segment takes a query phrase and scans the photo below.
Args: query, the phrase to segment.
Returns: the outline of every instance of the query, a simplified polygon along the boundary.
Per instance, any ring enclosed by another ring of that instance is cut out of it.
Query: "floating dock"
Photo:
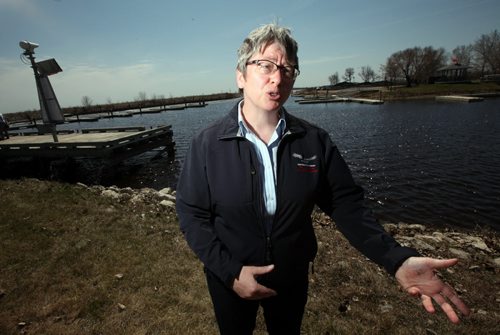
[[[447,96],[436,96],[436,101],[451,102],[480,102],[484,100],[484,98],[483,97],[473,96],[461,96],[453,95],[449,95]]]
[[[309,99],[302,99],[296,100],[297,103],[302,104],[317,104],[328,103],[347,102],[345,99],[346,98],[330,98],[324,99],[326,98],[320,99],[311,99],[307,98]]]
[[[365,104],[370,104],[375,105],[382,104],[385,102],[382,100],[374,99],[356,98],[348,98],[350,102],[355,102]]]
[[[164,147],[168,154],[172,155],[174,151],[173,133],[170,126],[160,126],[155,128],[147,129],[143,127],[104,128],[84,129],[80,132],[58,134],[58,142],[54,142],[52,134],[21,136],[12,136],[8,139],[0,141],[0,158],[46,158],[50,159],[67,158],[102,158],[114,163],[159,147]]]
[[[343,103],[353,102],[365,104],[373,104],[371,105],[383,104],[384,102],[383,100],[369,99],[361,98],[339,97],[334,97],[336,98],[332,98],[308,99],[310,98],[298,100],[296,102],[300,104],[310,104],[333,103],[338,103],[345,102]]]
[[[65,119],[64,123],[73,123],[96,122],[102,119],[133,117],[134,115],[153,114],[164,112],[188,109],[189,108],[199,108],[206,107],[208,104],[204,102],[191,103],[185,102],[187,103],[172,105],[167,105],[162,107],[144,108],[115,111],[100,112],[89,114],[65,114]],[[29,122],[25,121],[10,123],[10,131],[21,131],[25,129],[36,128],[40,125],[43,125],[43,121],[37,119]]]

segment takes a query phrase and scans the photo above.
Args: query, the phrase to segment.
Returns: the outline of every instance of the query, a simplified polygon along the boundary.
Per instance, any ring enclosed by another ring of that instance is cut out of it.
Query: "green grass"
[[[160,208],[157,204],[120,202],[102,196],[94,189],[73,185],[28,179],[18,181],[0,180],[0,275],[0,334],[218,334],[201,265],[187,246],[179,230],[175,210]],[[499,269],[487,264],[479,251],[470,261],[461,262],[453,271],[443,273],[444,277],[455,285],[475,313],[458,326],[450,324],[442,314],[430,315],[424,312],[417,300],[400,291],[393,279],[350,247],[331,222],[315,215],[319,247],[314,273],[311,278],[309,299],[303,325],[303,334],[429,334],[429,330],[439,334],[499,334]],[[488,232],[482,235],[498,257],[498,233]],[[260,314],[256,334],[265,334],[263,320]],[[436,256],[447,257],[447,248],[441,245]],[[472,265],[480,266],[470,271]]]

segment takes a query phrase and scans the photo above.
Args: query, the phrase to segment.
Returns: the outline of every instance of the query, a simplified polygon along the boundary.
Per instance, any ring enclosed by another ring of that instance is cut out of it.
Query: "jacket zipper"
[[[272,243],[270,235],[267,235],[266,238],[266,256],[265,258],[266,264],[272,264]]]
[[[272,246],[271,243],[270,230],[267,226],[267,222],[264,215],[263,192],[261,182],[260,170],[256,168],[256,166],[254,163],[254,151],[255,149],[251,146],[250,153],[251,174],[254,179],[253,184],[256,185],[254,196],[258,204],[257,209],[258,214],[265,237],[265,253],[264,258],[266,264],[272,264],[272,255],[271,251]]]
[[[279,179],[278,177],[279,165],[280,159],[279,161],[280,151],[281,145],[284,139],[291,134],[289,130],[283,134],[283,135],[278,145],[275,165],[276,163],[276,177],[275,187],[276,197],[276,210],[271,223],[271,227],[268,229],[266,229],[266,262],[271,265],[272,261],[272,241],[271,237],[272,233],[272,229],[275,227],[276,219],[276,213],[278,213],[279,207],[279,201],[280,195],[279,197],[280,190],[278,184]]]
[[[272,253],[272,241],[271,237],[272,233],[272,229],[274,228],[276,219],[276,215],[274,215],[272,221],[268,222],[265,218],[264,212],[263,193],[260,172],[255,166],[254,161],[254,157],[251,151],[250,155],[251,161],[251,174],[257,178],[257,193],[258,209],[265,235],[265,260],[266,264],[272,264],[273,260]],[[278,179],[278,172],[279,168],[278,164],[279,160],[278,158],[281,145],[285,137],[287,137],[291,134],[289,130],[283,134],[283,135],[278,145],[276,161],[276,183],[275,187],[276,193],[276,214],[278,211],[279,207],[278,194],[279,196]],[[255,150],[252,146],[251,150]],[[269,223],[271,225],[268,227]]]

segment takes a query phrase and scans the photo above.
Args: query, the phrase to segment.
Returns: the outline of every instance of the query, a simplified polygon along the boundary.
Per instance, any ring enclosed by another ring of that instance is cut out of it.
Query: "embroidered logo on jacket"
[[[304,158],[303,155],[297,153],[293,153],[291,156],[297,160],[297,168],[299,172],[310,173],[317,173],[318,171],[317,162],[316,164],[317,157],[316,155],[309,157]]]

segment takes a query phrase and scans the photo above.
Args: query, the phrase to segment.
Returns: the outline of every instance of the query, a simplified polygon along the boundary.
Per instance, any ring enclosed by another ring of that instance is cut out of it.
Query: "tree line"
[[[369,65],[361,67],[358,75],[364,83],[382,80],[393,82],[404,80],[407,86],[417,85],[421,83],[429,83],[436,74],[437,70],[446,65],[450,56],[443,47],[435,49],[433,46],[422,47],[415,47],[395,52],[387,58],[386,63],[380,66],[380,74],[377,74]],[[451,53],[451,59],[454,64],[468,67],[470,78],[479,78],[487,74],[500,74],[500,34],[496,29],[490,33],[481,35],[475,42],[468,45],[460,45],[453,49]],[[346,68],[342,77],[343,81],[351,83],[355,78],[355,70],[351,67]],[[339,74],[336,72],[327,78],[332,86],[340,82]]]

